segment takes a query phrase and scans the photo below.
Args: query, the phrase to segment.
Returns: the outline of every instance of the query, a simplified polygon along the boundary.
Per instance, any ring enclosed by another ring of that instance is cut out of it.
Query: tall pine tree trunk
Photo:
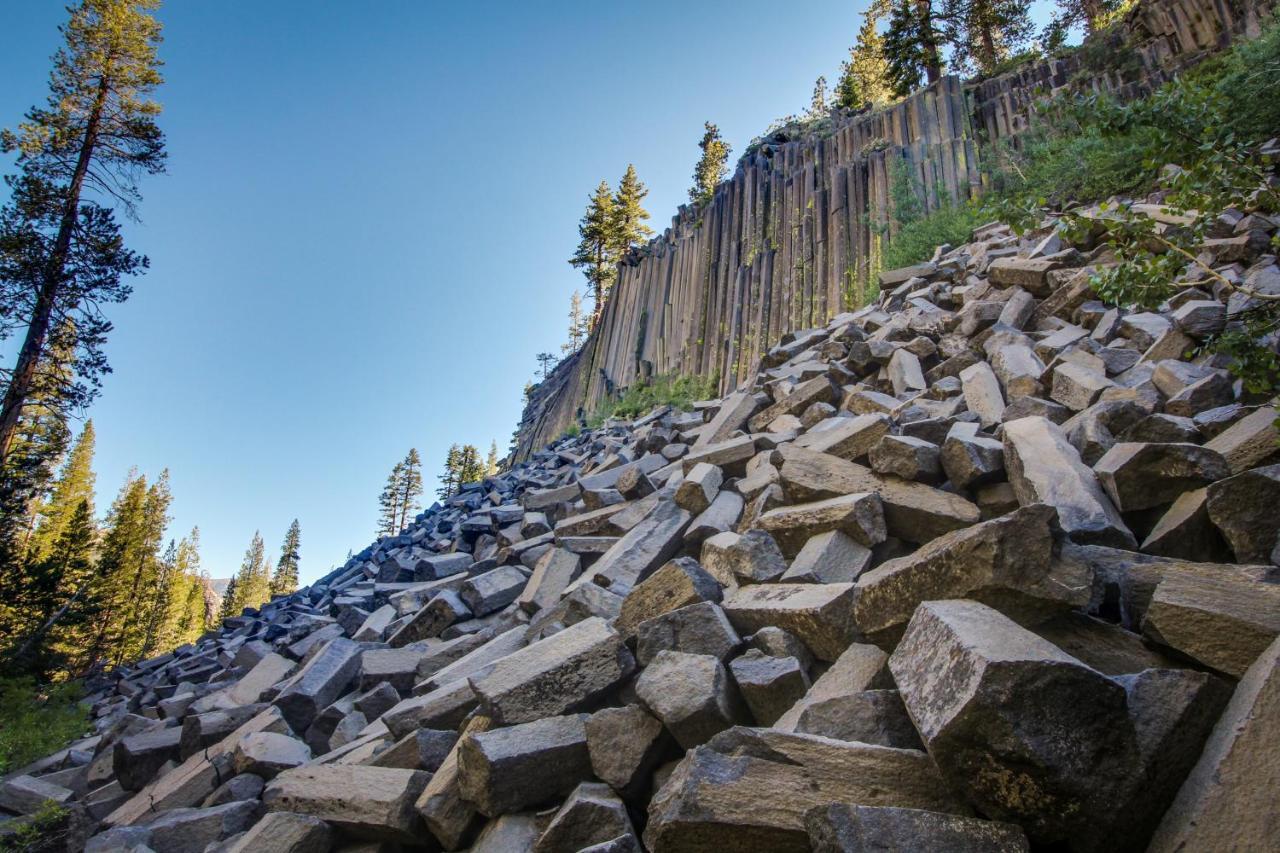
[[[86,126],[85,134],[64,205],[55,244],[44,273],[36,304],[16,366],[0,407],[0,462],[6,460],[11,450],[21,412],[30,393],[48,334],[54,309],[62,284],[84,182],[98,141],[99,127],[109,88],[109,79],[105,71],[100,78],[96,98]]]
[[[916,0],[916,7],[919,20],[919,27],[921,47],[928,85],[940,80],[942,69],[939,48],[938,36],[934,28],[932,12],[932,0]]]

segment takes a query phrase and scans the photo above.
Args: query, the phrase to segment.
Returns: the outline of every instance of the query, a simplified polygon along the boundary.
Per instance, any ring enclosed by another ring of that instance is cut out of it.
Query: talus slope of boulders
[[[886,273],[877,303],[785,339],[765,356],[754,383],[722,398],[566,436],[511,470],[467,487],[308,588],[231,619],[195,644],[112,673],[95,687],[92,735],[0,782],[0,808],[21,816],[51,799],[68,807],[89,851],[654,851],[1197,851],[1274,849],[1280,826],[1280,457],[1274,404],[1247,393],[1220,356],[1196,348],[1256,298],[1206,278],[1153,311],[1108,307],[1091,291],[1090,272],[1111,261],[1104,248],[1068,244],[1049,228],[1022,237],[994,224],[919,266]],[[1228,210],[1203,256],[1220,275],[1257,293],[1280,294],[1272,220]]]

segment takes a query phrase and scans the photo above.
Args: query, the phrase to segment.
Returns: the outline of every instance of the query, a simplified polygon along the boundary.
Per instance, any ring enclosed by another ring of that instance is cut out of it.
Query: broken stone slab
[[[1123,512],[1142,510],[1170,503],[1185,492],[1206,486],[1228,476],[1230,472],[1225,459],[1215,451],[1190,443],[1149,443],[1123,442],[1113,445],[1093,467],[1102,486],[1116,508]]]
[[[362,690],[370,689],[382,683],[388,683],[398,690],[410,691],[418,680],[418,666],[429,652],[416,645],[399,648],[369,649],[361,654],[360,678],[359,685]]]
[[[1221,532],[1234,553],[1237,561],[1243,563],[1275,563],[1280,556],[1275,552],[1280,539],[1280,488],[1280,464],[1251,469],[1219,481],[1208,487],[1207,508],[1210,519]]]
[[[406,698],[384,713],[381,720],[393,737],[400,738],[419,727],[436,728],[444,727],[449,728],[455,727],[475,710],[479,702],[477,695],[465,677],[444,684],[423,694]]]
[[[713,735],[728,728],[745,719],[741,701],[721,661],[714,656],[663,650],[655,656],[641,673],[635,685],[636,695],[648,710],[660,720],[682,748],[689,749],[706,741]]]
[[[234,705],[240,706],[253,704],[262,701],[270,689],[293,672],[296,664],[283,656],[272,652],[262,657],[230,690],[227,695],[228,701]]]
[[[650,803],[644,843],[652,853],[700,853],[709,849],[757,850],[784,853],[805,853],[810,850],[804,815],[813,808],[840,802],[925,809],[967,815],[968,810],[938,773],[927,755],[917,750],[901,750],[766,729],[733,728],[688,753]]]
[[[877,545],[886,538],[884,511],[879,497],[873,492],[861,492],[809,503],[780,507],[764,513],[757,521],[758,527],[773,536],[784,555],[795,556],[810,537],[833,530],[839,530],[866,547]]]
[[[893,386],[895,395],[900,397],[923,392],[928,388],[919,359],[916,355],[905,348],[898,348],[894,352],[887,367],[888,378]]]
[[[937,853],[1028,853],[1030,848],[1024,833],[1018,825],[916,809],[877,807],[840,803],[813,808],[806,814],[806,826],[813,853],[869,853],[873,851],[901,851],[928,850]]]
[[[473,564],[471,555],[460,552],[429,556],[419,560],[415,567],[415,579],[419,581],[427,581],[438,580],[467,572]]]
[[[571,582],[577,578],[581,571],[581,557],[565,547],[550,549],[537,560],[529,580],[515,600],[519,607],[526,613],[535,613],[554,605]]]
[[[676,504],[693,515],[698,515],[705,511],[716,497],[723,481],[723,471],[719,468],[704,462],[695,465],[687,471],[682,481],[676,489],[674,500]]]
[[[636,629],[636,658],[641,666],[647,666],[657,654],[665,650],[711,655],[723,661],[741,645],[741,640],[721,608],[711,601],[701,601],[662,614],[640,623]]]
[[[1066,361],[1059,364],[1054,368],[1050,395],[1051,399],[1076,412],[1082,411],[1095,403],[1103,392],[1115,384],[1100,371],[1094,370],[1072,361]]]
[[[74,791],[41,778],[28,775],[17,775],[0,782],[0,807],[10,812],[22,815],[34,814],[50,801],[61,806],[74,798]]]
[[[313,757],[310,748],[303,742],[287,735],[269,732],[254,732],[243,737],[236,746],[232,756],[232,767],[237,774],[253,774],[268,780],[285,770],[307,763]]]
[[[756,452],[755,439],[748,435],[724,440],[694,449],[680,461],[685,471],[700,463],[706,463],[722,468],[726,473],[733,474],[741,473],[740,469],[744,468],[745,464]]]
[[[1280,742],[1280,640],[1272,642],[1244,673],[1227,706],[1214,727],[1193,769],[1187,776],[1146,849],[1152,853],[1200,850],[1249,850],[1265,839],[1275,839],[1280,833],[1280,815],[1274,807],[1274,793],[1280,786],[1280,760],[1277,756],[1277,746]]]
[[[1084,464],[1059,427],[1043,417],[1026,417],[1005,424],[1003,440],[1008,477],[1019,502],[1024,506],[1040,503],[1056,508],[1061,529],[1074,541],[1087,544],[1099,544],[1134,549],[1137,543],[1115,507],[1103,491],[1094,472]]]
[[[697,553],[705,540],[716,534],[732,530],[741,517],[745,504],[744,497],[749,491],[743,491],[743,485],[747,480],[739,480],[735,485],[743,494],[727,489],[720,491],[707,509],[694,518],[684,535],[685,550],[689,553]],[[771,465],[760,468],[765,484],[761,489],[778,481],[777,471]]]
[[[296,731],[305,731],[317,714],[344,693],[358,674],[362,649],[359,644],[343,638],[337,638],[329,641],[285,683],[273,703],[281,712],[286,722]]]
[[[867,456],[873,446],[884,436],[889,433],[892,421],[882,412],[832,419],[830,425],[820,425],[796,439],[795,445],[817,452],[826,453],[851,461]]]
[[[1226,459],[1232,474],[1238,474],[1266,462],[1280,452],[1280,435],[1276,428],[1276,422],[1280,415],[1274,407],[1262,407],[1237,421],[1205,444],[1205,448],[1218,452]]]
[[[782,552],[773,536],[765,530],[754,529],[741,534],[727,531],[711,537],[704,542],[701,551],[701,565],[719,586],[732,587],[746,583],[765,583],[778,579],[788,568]]]
[[[460,739],[458,750],[458,774],[460,795],[488,817],[511,813],[565,796],[592,774],[585,726],[586,714],[555,716],[507,727],[469,734]]]
[[[889,561],[861,575],[854,588],[853,617],[859,631],[885,647],[891,647],[922,601],[964,597],[984,601],[1005,612],[1039,621],[1058,609],[1087,605],[1093,588],[1087,572],[1064,576],[1063,567],[1053,561],[1054,508],[1043,505],[1032,505],[992,520],[936,538],[909,555]]]
[[[148,824],[149,835],[148,848],[160,853],[195,853],[250,828],[257,816],[258,804],[253,801],[240,801],[207,808],[181,808],[166,812]]]
[[[418,797],[415,807],[432,836],[446,850],[456,850],[464,846],[474,832],[479,817],[474,806],[462,798],[458,766],[461,738],[453,747]],[[461,737],[490,730],[491,722],[486,716],[476,716],[466,722],[459,733]]]
[[[839,698],[868,689],[883,673],[887,679],[886,663],[889,657],[877,647],[869,644],[855,643],[845,650],[827,670],[815,681],[806,694],[775,722],[774,727],[784,731],[794,731],[807,708],[827,700]]]
[[[439,636],[448,628],[456,623],[466,621],[474,615],[458,592],[452,589],[443,589],[437,593],[388,638],[388,645],[395,648]]]
[[[978,415],[981,423],[985,428],[999,423],[1006,404],[996,375],[989,364],[983,360],[964,369],[959,376],[965,401],[968,409]]]
[[[1156,642],[1233,677],[1241,677],[1253,662],[1280,634],[1280,585],[1250,581],[1240,575],[1223,572],[1214,574],[1172,571],[1166,573],[1157,586],[1145,613],[1142,625],[1144,635]]]
[[[356,837],[414,844],[421,840],[423,829],[413,805],[431,777],[425,772],[349,764],[313,764],[286,770],[269,782],[264,790],[262,801],[268,810],[309,815],[319,818]]]
[[[942,476],[938,445],[923,439],[904,435],[899,436],[887,435],[870,452],[869,459],[872,469],[883,474],[890,474],[909,480],[934,484],[940,481]]]
[[[592,567],[569,586],[567,591],[592,581],[623,595],[662,565],[677,555],[682,544],[682,537],[692,518],[690,513],[668,500],[661,500],[647,517],[631,529],[596,562]]]
[[[753,432],[763,432],[773,420],[783,415],[798,415],[815,402],[825,402],[830,403],[835,400],[835,391],[829,379],[824,375],[807,380],[797,385],[791,392],[751,417],[747,423]]]
[[[637,796],[648,786],[653,771],[674,746],[662,723],[639,706],[634,704],[618,708],[606,708],[592,714],[585,724],[588,747],[593,773],[625,796]]]
[[[684,557],[670,561],[630,591],[623,602],[621,611],[615,623],[615,628],[624,635],[630,635],[640,623],[680,608],[703,601],[718,602],[722,599],[720,584],[695,559]]]
[[[732,433],[745,427],[749,419],[764,405],[760,397],[746,391],[735,391],[721,401],[720,408],[708,423],[705,429],[694,443],[694,448],[699,449],[722,442],[730,438]]]
[[[160,727],[123,738],[114,745],[112,759],[115,777],[125,789],[137,791],[153,780],[164,763],[179,758],[181,729],[177,727]]]
[[[1073,849],[1101,849],[1114,814],[1114,781],[1125,778],[1138,756],[1124,688],[985,605],[971,600],[928,601],[919,606],[889,663],[910,716],[938,767],[986,816],[1020,824],[1035,843],[1067,842]]]
[[[907,749],[923,749],[922,745],[897,690],[879,689],[852,691],[806,703],[796,722],[795,731],[843,740]]]
[[[840,530],[833,530],[810,537],[780,579],[782,582],[841,583],[854,581],[871,565],[872,551]]]
[[[620,634],[599,617],[591,617],[496,661],[489,672],[471,679],[471,684],[487,713],[497,725],[511,725],[565,713],[583,705],[603,694],[632,673],[635,663]]]
[[[852,611],[854,583],[814,584],[778,584],[749,585],[727,592],[723,604],[725,612],[734,628],[741,634],[748,634],[769,626],[779,627],[800,639],[819,660],[835,661],[857,637]]]
[[[526,586],[527,578],[520,569],[509,565],[500,567],[470,578],[460,587],[459,596],[474,616],[481,617],[500,610],[517,599]]]
[[[948,435],[941,448],[939,460],[946,477],[958,491],[999,481],[1004,477],[1004,452],[1002,444],[997,440],[980,436],[960,433],[953,429]]]
[[[768,655],[756,649],[752,649],[730,661],[729,669],[747,706],[758,725],[770,726],[807,692],[810,682],[801,662],[796,657],[777,657]]]
[[[1060,260],[1046,257],[1040,258],[1014,257],[998,257],[987,266],[987,275],[992,283],[1000,287],[1019,287],[1036,296],[1043,297],[1050,293],[1048,273],[1063,266]]]
[[[439,729],[418,729],[403,736],[394,744],[380,753],[370,761],[363,762],[378,766],[434,772],[439,768],[457,741],[458,735],[456,731]]]
[[[625,805],[608,786],[597,782],[584,782],[574,790],[555,814],[533,849],[533,853],[575,853],[621,837],[634,836],[634,831]]]
[[[333,833],[327,822],[313,816],[283,812],[270,812],[265,815],[227,848],[226,853],[325,853],[332,847]]]
[[[508,853],[508,851],[531,851],[548,822],[546,814],[520,813],[501,816],[487,823],[468,849],[470,853]]]
[[[789,446],[783,450],[785,460],[781,470],[782,480],[788,496],[794,501],[810,501],[862,492],[876,493],[882,501],[887,535],[911,542],[925,542],[944,533],[976,523],[981,517],[978,507],[962,497],[929,486],[880,475],[861,465],[829,455]]]

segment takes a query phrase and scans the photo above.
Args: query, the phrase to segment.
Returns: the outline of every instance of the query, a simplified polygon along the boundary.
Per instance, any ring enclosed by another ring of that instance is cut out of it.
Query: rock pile
[[[920,266],[886,273],[879,303],[786,339],[765,356],[754,385],[684,413],[665,409],[560,440],[515,469],[470,486],[311,587],[228,621],[199,643],[115,673],[96,697],[97,734],[0,782],[0,808],[26,814],[48,798],[70,807],[92,851],[288,851],[429,849],[487,851],[1082,851],[1265,850],[1280,837],[1280,582],[1280,469],[1274,408],[1249,397],[1213,354],[1187,358],[1199,340],[1228,323],[1250,298],[1209,282],[1183,290],[1158,311],[1125,311],[1097,302],[1088,275],[1107,255],[1046,232],[1021,239],[996,224]],[[1276,225],[1260,216],[1227,216],[1211,247],[1223,275],[1260,293],[1280,294],[1280,269],[1265,251]]]

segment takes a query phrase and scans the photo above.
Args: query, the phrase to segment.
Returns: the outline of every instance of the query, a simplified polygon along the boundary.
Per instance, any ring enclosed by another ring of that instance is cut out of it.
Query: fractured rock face
[[[940,853],[1026,853],[1030,849],[1023,830],[1015,825],[916,809],[836,804],[810,810],[805,819],[813,853],[864,853],[883,850],[928,850]]]
[[[740,700],[721,661],[711,655],[691,654],[664,650],[658,653],[642,673],[636,684],[636,693],[645,707],[657,717],[683,748],[688,749],[703,743],[713,735],[730,727],[744,718]]]
[[[417,771],[354,765],[331,764],[303,766],[284,771],[267,785],[263,794],[263,802],[269,810],[311,815],[322,819],[358,837],[412,843],[422,835],[420,819],[414,810],[414,802],[429,780],[429,774]]]
[[[889,663],[908,711],[930,754],[944,773],[985,815],[1021,824],[1034,842],[1064,842],[1078,850],[1104,849],[1107,824],[1113,819],[1110,779],[1122,778],[1138,754],[1123,687],[980,603],[955,600],[922,603]]]

